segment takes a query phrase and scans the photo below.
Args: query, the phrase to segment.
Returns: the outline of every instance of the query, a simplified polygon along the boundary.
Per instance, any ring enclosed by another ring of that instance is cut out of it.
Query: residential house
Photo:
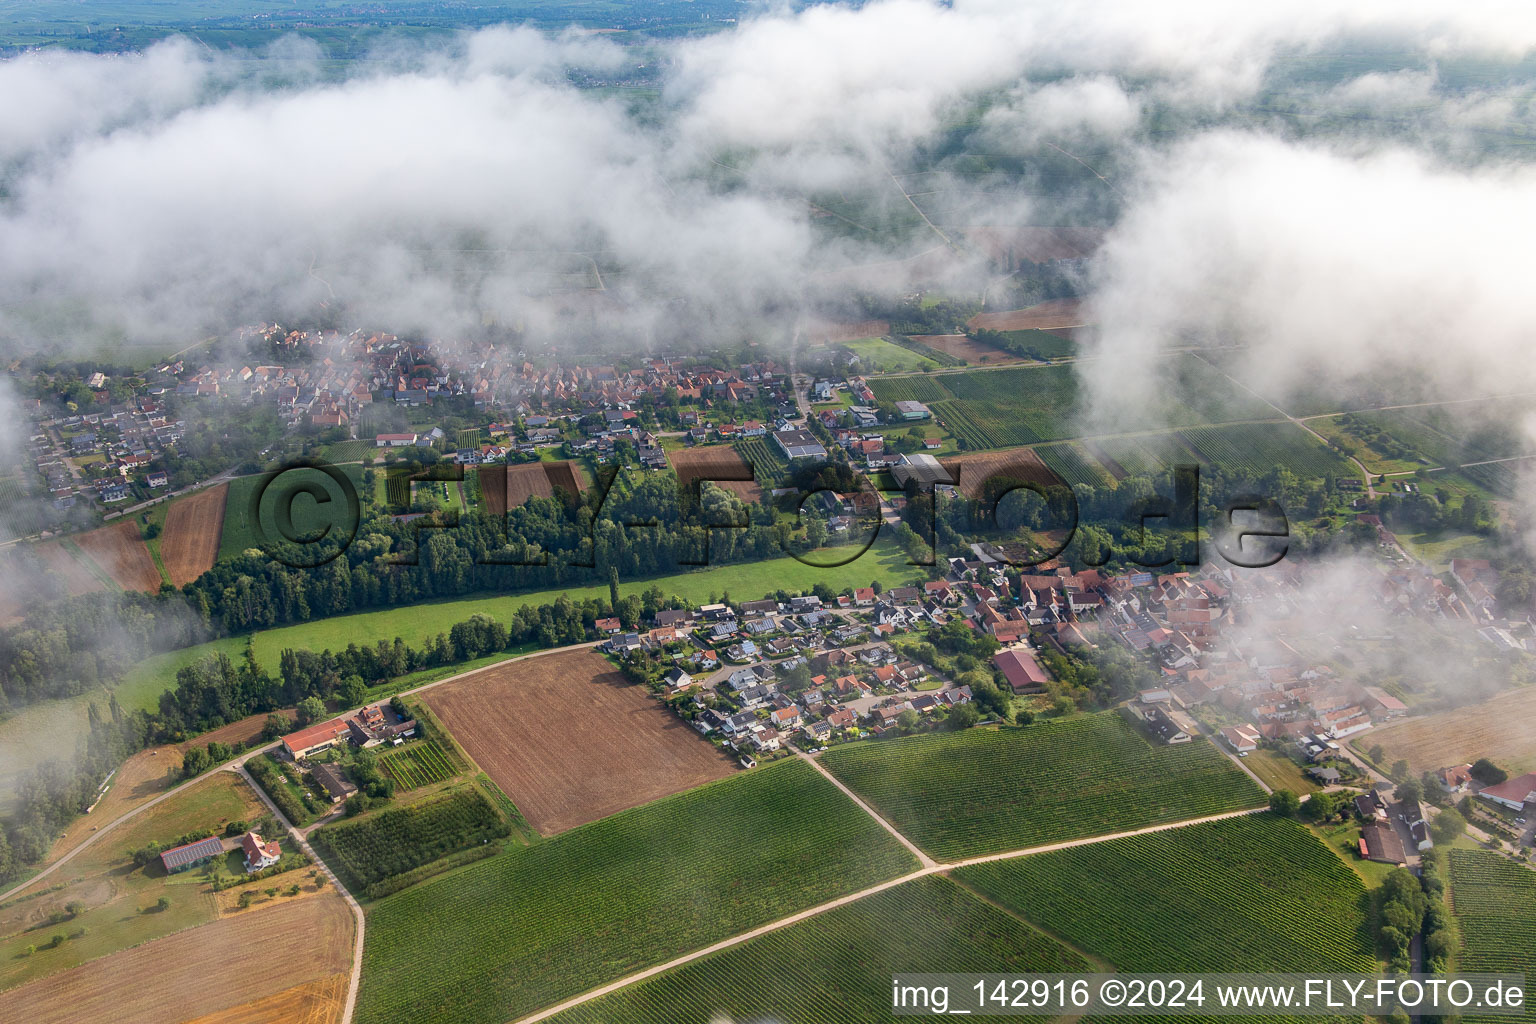
[[[281,857],[280,844],[276,841],[264,842],[261,836],[254,832],[246,832],[241,839],[240,844],[244,854],[244,865],[248,873],[254,873],[276,864]]]

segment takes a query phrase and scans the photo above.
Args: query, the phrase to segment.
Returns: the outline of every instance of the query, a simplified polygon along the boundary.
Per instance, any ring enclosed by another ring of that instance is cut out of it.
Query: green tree
[[[1438,812],[1430,826],[1431,836],[1437,844],[1449,844],[1464,833],[1467,827],[1467,822],[1464,816],[1454,808],[1447,808]]]
[[[324,702],[318,696],[309,696],[298,702],[297,709],[297,720],[299,725],[304,726],[311,724],[326,716],[327,710]]]
[[[1508,780],[1508,773],[1497,766],[1487,758],[1480,758],[1471,766],[1470,773],[1473,778],[1485,785],[1498,785]]]
[[[972,704],[964,703],[956,706],[951,710],[947,719],[951,727],[957,730],[962,730],[975,726],[980,719],[980,714]]]
[[[1286,817],[1295,817],[1301,805],[1300,799],[1295,792],[1286,789],[1274,790],[1269,796],[1268,803],[1270,811],[1278,815]]]

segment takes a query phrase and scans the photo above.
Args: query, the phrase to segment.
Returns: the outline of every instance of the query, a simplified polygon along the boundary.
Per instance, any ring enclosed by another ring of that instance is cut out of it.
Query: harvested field
[[[217,556],[222,534],[228,487],[227,483],[205,490],[172,504],[168,510],[160,542],[161,559],[173,585],[179,587],[195,580],[212,567]]]
[[[691,493],[693,480],[706,478],[745,501],[752,503],[760,502],[764,493],[758,483],[752,479],[752,469],[742,458],[736,448],[726,445],[686,449],[667,453],[669,461],[678,478],[680,486]]]
[[[213,741],[233,745],[239,743],[243,743],[249,746],[259,741],[269,713],[263,712],[233,722],[214,730],[203,733],[172,748],[176,753],[177,758],[192,746],[205,747]],[[297,717],[295,708],[282,708],[273,713],[283,715],[293,723]]]
[[[347,974],[337,974],[303,984],[255,1001],[194,1019],[186,1024],[269,1024],[275,1020],[292,1024],[331,1024],[341,1020],[348,981]]]
[[[532,463],[510,466],[486,466],[479,469],[481,490],[488,512],[495,516],[504,516],[508,508],[520,506],[534,496],[553,497],[558,490],[578,495],[585,489],[583,479],[570,461]]]
[[[1065,481],[1045,464],[1033,450],[1027,447],[987,452],[965,453],[941,460],[941,464],[949,473],[962,493],[968,498],[975,499],[980,496],[987,481],[996,479],[1001,482],[1035,483],[1048,487],[1065,485]]]
[[[31,549],[43,567],[49,579],[56,583],[61,593],[71,597],[103,590],[107,587],[85,564],[58,541],[36,545]]]
[[[93,961],[6,992],[7,1016],[35,1024],[74,1024],[79,1021],[111,1020],[118,1024],[161,1024],[211,1015],[291,991],[294,986],[331,978],[350,970],[354,923],[350,910],[339,894],[287,903],[276,902],[269,908],[191,929]]]
[[[1403,719],[1372,729],[1351,742],[1358,749],[1367,750],[1378,744],[1385,750],[1384,765],[1405,758],[1415,773],[1473,761],[1486,756],[1513,776],[1536,769],[1536,749],[1531,745],[1529,724],[1536,715],[1536,686],[1528,686],[1479,703],[1452,710]]]
[[[1022,357],[998,348],[978,342],[963,334],[947,334],[945,335],[930,335],[912,336],[912,340],[918,342],[947,355],[973,364],[1006,363],[1023,361]]]
[[[140,534],[137,521],[127,517],[113,525],[88,532],[75,538],[76,544],[100,566],[123,590],[138,590],[150,593],[158,592],[161,582],[161,575]]]
[[[837,343],[872,337],[883,337],[890,332],[890,323],[885,320],[866,320],[864,321],[820,324],[808,331],[807,336],[812,344]]]
[[[467,752],[516,805],[530,824],[547,836],[733,773],[733,764],[676,716],[591,650],[580,650],[496,665],[431,690],[425,700]]]
[[[177,747],[167,745],[143,750],[130,757],[120,766],[112,780],[111,787],[89,813],[74,820],[49,852],[48,863],[56,860],[81,844],[104,824],[112,822],[123,814],[159,795],[181,781],[179,774],[183,756]]]
[[[974,227],[963,229],[963,233],[970,242],[983,250],[994,263],[1011,269],[1022,262],[1040,263],[1061,259],[1074,259],[1090,256],[1102,242],[1103,232],[1097,228],[1026,226],[1022,227]]]
[[[1047,301],[1022,309],[977,314],[967,323],[971,328],[1003,331],[1024,330],[1056,330],[1084,326],[1092,322],[1078,298],[1066,298]]]

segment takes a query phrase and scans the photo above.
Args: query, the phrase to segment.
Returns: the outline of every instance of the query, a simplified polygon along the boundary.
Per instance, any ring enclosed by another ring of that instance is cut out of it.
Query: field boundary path
[[[256,793],[265,805],[316,867],[325,875],[351,908],[355,919],[355,941],[347,995],[340,1024],[351,1024],[360,987],[364,945],[365,915],[360,904],[323,859],[319,857],[307,841],[306,834],[290,823],[260,785],[251,776],[242,761],[232,767]]]
[[[1210,815],[1120,832],[1024,848],[944,863],[919,855],[928,865],[917,870],[793,914],[617,980],[516,1020],[512,1024],[535,1024],[559,1013],[702,958],[917,879],[974,865],[1018,858],[1146,835],[1179,828],[1263,813],[1267,806]],[[858,805],[912,849],[916,848],[855,796]],[[812,758],[796,750],[797,754],[812,762],[825,776],[832,778]]]
[[[796,756],[810,763],[814,769],[830,782],[907,849],[916,856],[923,868],[933,868],[937,866],[937,862],[918,847],[841,781],[824,768],[816,757],[806,753],[797,747],[792,747]]]

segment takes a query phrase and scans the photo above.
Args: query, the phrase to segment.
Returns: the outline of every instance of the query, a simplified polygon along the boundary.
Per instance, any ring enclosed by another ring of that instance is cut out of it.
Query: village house
[[[281,847],[277,841],[264,842],[260,834],[248,830],[241,838],[240,844],[244,854],[244,865],[247,873],[255,873],[275,864],[281,859]]]

